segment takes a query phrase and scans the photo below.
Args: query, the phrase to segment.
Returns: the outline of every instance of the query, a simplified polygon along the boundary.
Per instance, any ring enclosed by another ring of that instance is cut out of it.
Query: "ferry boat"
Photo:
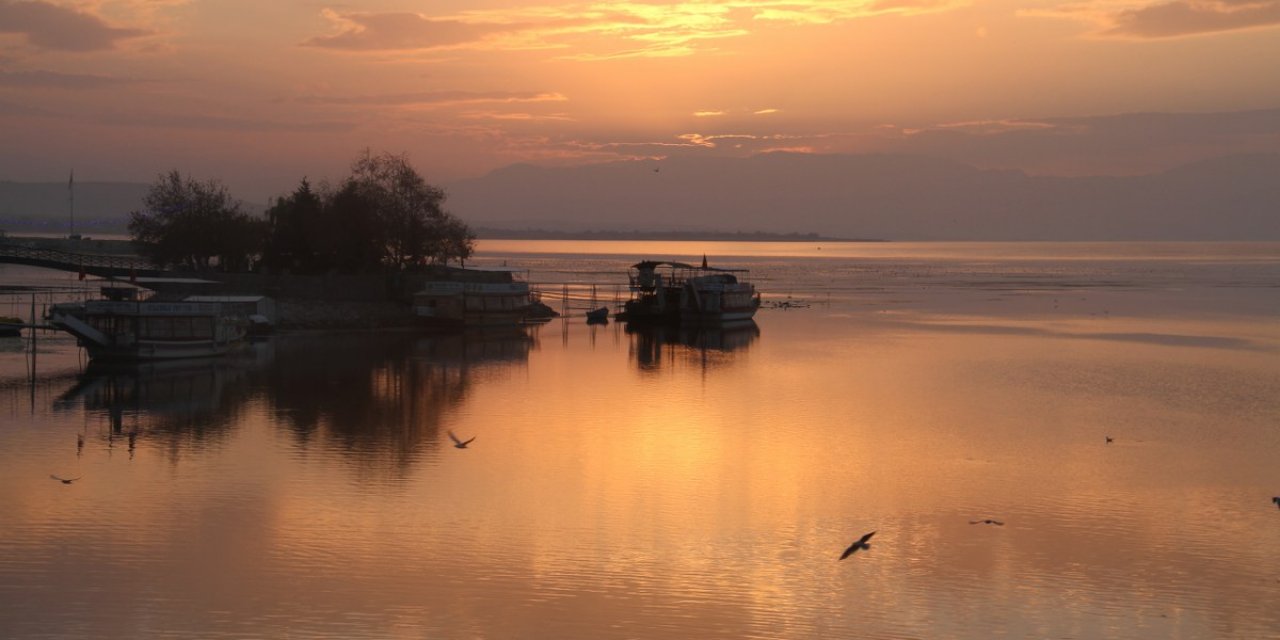
[[[441,276],[424,282],[422,288],[413,295],[413,307],[415,315],[428,325],[450,328],[513,326],[526,321],[533,309],[533,299],[528,282],[517,277],[521,270],[504,268],[490,269],[463,269],[451,268]]]
[[[168,302],[140,298],[137,289],[105,286],[102,290],[105,299],[52,305],[48,313],[48,324],[75,336],[81,346],[85,347],[91,360],[118,361],[137,361],[207,357],[225,354],[242,345],[249,322],[245,316],[229,313],[221,303],[198,302]]]
[[[708,267],[705,257],[701,266],[669,261],[643,261],[631,266],[629,273],[631,298],[624,304],[622,318],[630,322],[678,322],[696,324],[718,324],[752,319],[760,305],[760,296],[746,279],[747,270]]]

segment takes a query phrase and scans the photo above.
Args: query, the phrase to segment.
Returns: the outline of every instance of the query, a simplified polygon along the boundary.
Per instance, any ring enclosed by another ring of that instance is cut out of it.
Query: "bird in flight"
[[[1109,444],[1113,442],[1113,438],[1110,436],[1105,436],[1105,440],[1107,444]]]
[[[63,483],[64,484],[71,484],[75,481],[80,479],[82,476],[74,478],[65,479],[55,475],[50,474],[50,477]]]
[[[992,519],[984,519],[980,520],[971,521],[968,523],[972,525],[979,524],[989,524],[997,526],[1002,526],[1005,524],[1003,522]]]
[[[840,557],[841,561],[860,549],[865,549],[869,550],[870,546],[868,540],[877,532],[873,531],[864,535],[857,541],[852,544],[844,551]]]
[[[466,448],[471,442],[475,440],[475,436],[465,441],[461,440],[450,430],[448,434],[450,438],[453,442],[455,447],[461,449]]]

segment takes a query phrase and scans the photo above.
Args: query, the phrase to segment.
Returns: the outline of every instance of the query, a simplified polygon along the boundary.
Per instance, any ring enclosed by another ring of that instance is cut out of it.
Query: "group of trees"
[[[203,182],[181,176],[176,170],[160,176],[144,201],[144,210],[132,213],[128,229],[144,254],[158,264],[200,270],[245,271],[252,266],[278,272],[305,273],[356,273],[383,270],[409,270],[422,265],[463,261],[472,255],[475,236],[466,224],[442,208],[445,192],[427,183],[402,155],[374,155],[366,151],[354,162],[351,174],[335,187],[316,189],[304,178],[293,193],[274,202],[263,219],[245,213],[217,181]]]

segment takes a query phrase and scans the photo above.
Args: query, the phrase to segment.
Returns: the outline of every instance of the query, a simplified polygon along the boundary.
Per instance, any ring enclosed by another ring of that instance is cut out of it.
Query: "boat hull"
[[[740,279],[745,270],[727,270],[672,263],[643,262],[633,266],[631,277],[632,298],[625,303],[621,318],[629,322],[644,323],[713,325],[751,320],[761,304],[753,285]],[[655,272],[658,267],[667,267],[666,275]]]
[[[239,341],[220,343],[209,342],[181,343],[142,340],[131,346],[99,345],[91,343],[81,343],[86,349],[91,360],[113,362],[128,362],[189,359],[215,357],[228,354],[244,342]]]
[[[241,316],[225,313],[222,305],[214,303],[90,301],[81,303],[55,305],[50,312],[50,324],[75,336],[79,345],[85,348],[91,360],[116,361],[142,361],[199,358],[225,355],[244,343],[248,321]]]
[[[451,329],[512,326],[521,324],[530,316],[533,306],[528,283],[519,281],[492,282],[433,281],[425,283],[424,288],[414,295],[414,312],[424,326]]]

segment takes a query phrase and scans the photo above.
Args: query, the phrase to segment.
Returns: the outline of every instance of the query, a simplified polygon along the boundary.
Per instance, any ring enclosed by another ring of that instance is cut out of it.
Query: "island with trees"
[[[160,175],[146,195],[143,208],[131,214],[128,228],[139,254],[182,277],[149,281],[148,286],[167,296],[202,294],[257,294],[270,296],[278,300],[282,326],[298,328],[379,327],[412,324],[407,305],[412,293],[427,279],[464,279],[496,276],[459,269],[474,252],[475,235],[465,223],[444,209],[445,192],[427,183],[404,156],[365,151],[354,162],[349,176],[336,183],[313,186],[305,177],[292,193],[273,202],[262,217],[249,215],[218,180],[197,181],[175,170]]]

